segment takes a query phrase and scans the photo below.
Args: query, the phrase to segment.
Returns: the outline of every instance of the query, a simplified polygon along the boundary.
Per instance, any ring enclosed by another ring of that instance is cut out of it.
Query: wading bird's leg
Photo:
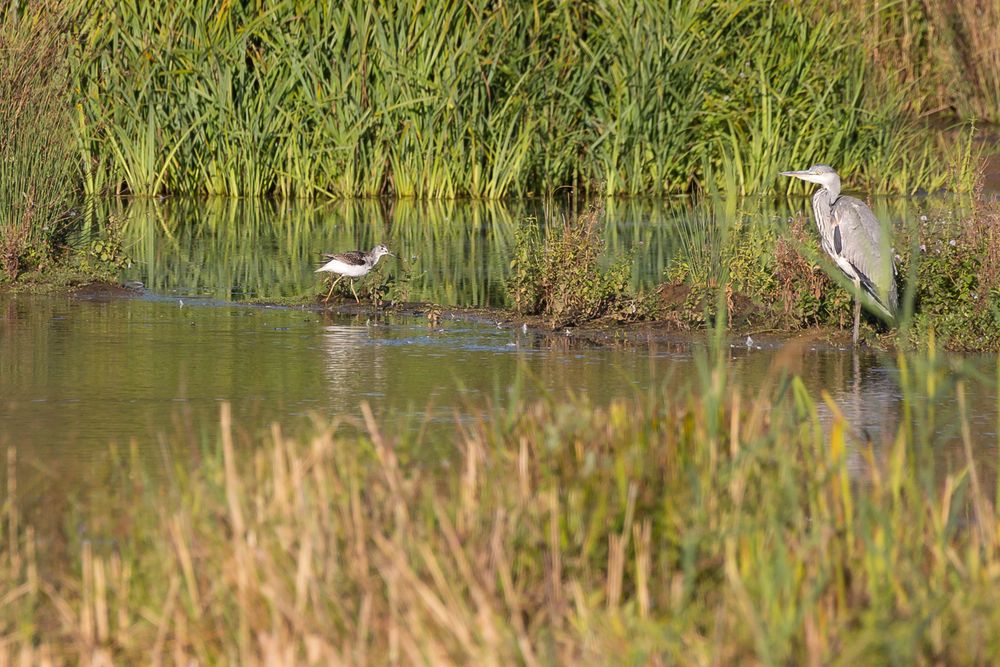
[[[861,303],[860,299],[857,295],[855,298],[854,318],[853,337],[853,344],[856,346],[859,340],[859,332],[861,308]]]
[[[353,283],[353,279],[351,279],[350,282],[351,291],[355,297],[357,303],[360,303],[360,301],[354,287]]]
[[[338,276],[338,278],[332,282],[330,289],[324,300],[324,303],[328,302],[329,299],[332,295],[334,289],[337,284],[344,276]]]

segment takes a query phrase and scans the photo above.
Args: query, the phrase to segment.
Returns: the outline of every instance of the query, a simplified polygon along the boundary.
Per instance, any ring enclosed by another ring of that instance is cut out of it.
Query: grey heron
[[[369,252],[357,250],[340,253],[326,253],[322,256],[328,261],[315,271],[317,272],[327,272],[339,274],[338,278],[334,280],[324,301],[328,301],[337,283],[346,276],[350,279],[351,290],[355,298],[359,302],[353,283],[354,277],[361,277],[370,272],[382,256],[386,255],[393,256],[384,244],[379,244]]]
[[[781,172],[781,175],[794,177],[822,186],[813,194],[812,203],[814,216],[819,231],[821,247],[855,285],[853,343],[858,344],[862,291],[868,294],[876,306],[891,320],[895,318],[898,300],[894,264],[890,239],[869,207],[859,199],[840,194],[841,183],[839,175],[829,165],[817,164],[806,170]]]

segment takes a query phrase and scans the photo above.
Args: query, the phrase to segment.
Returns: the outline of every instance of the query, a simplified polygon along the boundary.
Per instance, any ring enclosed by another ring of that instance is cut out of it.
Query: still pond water
[[[430,456],[448,456],[447,434],[454,420],[476,419],[487,400],[502,404],[512,396],[582,396],[595,403],[697,381],[696,360],[703,356],[703,335],[659,337],[639,347],[593,346],[564,333],[526,332],[502,322],[443,319],[431,327],[426,318],[374,314],[339,316],[298,308],[240,304],[247,299],[277,299],[318,293],[322,282],[313,272],[318,253],[387,243],[400,257],[380,264],[380,276],[397,280],[410,300],[460,306],[505,306],[504,282],[517,227],[527,219],[547,219],[541,203],[502,205],[362,201],[315,206],[222,201],[101,202],[87,216],[117,221],[122,246],[132,261],[121,277],[146,286],[138,296],[0,295],[0,448],[16,446],[25,494],[56,484],[63,489],[101,477],[115,451],[131,446],[152,470],[164,466],[164,443],[182,433],[212,440],[221,402],[231,402],[240,429],[263,433],[276,420],[289,432],[307,428],[314,418],[357,414],[365,401],[384,422],[423,431]],[[879,442],[894,429],[899,411],[898,371],[891,355],[865,352],[858,355],[821,341],[796,343],[790,352],[782,340],[759,337],[748,347],[745,340],[730,340],[730,378],[751,390],[773,379],[775,359],[799,374],[816,396],[825,388],[842,406],[856,428]],[[634,285],[655,286],[692,228],[710,226],[726,216],[744,215],[755,224],[783,224],[805,201],[693,206],[685,200],[673,202],[628,201],[608,205],[606,238],[609,256],[635,251]],[[997,441],[995,357],[965,357],[959,362],[971,378],[970,409],[978,454],[992,469]],[[879,217],[896,221],[922,213],[927,201],[878,201],[874,206]],[[954,401],[946,391],[941,413],[954,413]],[[960,461],[962,452],[945,447],[940,456]]]

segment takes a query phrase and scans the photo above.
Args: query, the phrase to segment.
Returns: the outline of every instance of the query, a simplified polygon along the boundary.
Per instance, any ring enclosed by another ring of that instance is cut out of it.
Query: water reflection
[[[325,355],[324,373],[326,382],[327,407],[334,414],[353,413],[361,400],[378,405],[383,397],[387,381],[385,356],[371,343],[372,325],[356,322],[351,324],[332,324],[323,327],[321,344]]]
[[[902,394],[898,384],[898,370],[891,359],[880,358],[874,354],[853,352],[842,355],[850,366],[850,376],[846,386],[830,393],[859,440],[889,447],[897,431],[899,423]]]
[[[88,203],[85,231],[101,230],[108,219],[115,220],[133,264],[123,278],[140,281],[157,294],[200,295],[226,301],[250,298],[275,298],[316,294],[320,287],[313,270],[321,252],[369,247],[385,241],[400,257],[379,270],[397,278],[409,276],[410,300],[467,306],[503,306],[506,302],[504,283],[518,225],[561,221],[576,210],[572,205],[534,200],[503,202],[384,200],[376,199],[324,202],[217,199],[199,200],[177,199],[95,200]],[[808,199],[717,201],[677,198],[662,200],[607,200],[605,238],[608,256],[619,256],[634,249],[633,287],[655,287],[676,252],[696,250],[705,239],[716,252],[721,228],[738,218],[751,225],[785,225],[790,217],[808,210]],[[879,218],[897,226],[933,207],[960,207],[962,202],[885,198],[870,201]]]
[[[961,432],[962,420],[969,424],[970,444],[979,465],[979,473],[992,484],[998,464],[998,409],[997,358],[990,355],[938,355],[929,362],[918,354],[911,356],[907,373],[900,370],[895,354],[836,347],[805,336],[788,341],[756,341],[752,348],[735,341],[731,347],[729,371],[734,383],[765,396],[794,376],[800,378],[816,405],[818,419],[827,434],[835,415],[823,397],[825,391],[845,421],[850,468],[862,479],[870,473],[869,452],[879,461],[891,452],[900,429],[907,428],[913,441],[933,443],[934,449],[920,449],[930,457],[913,463],[933,478],[935,471],[957,471],[968,463]],[[957,396],[959,382],[965,386],[966,406],[963,414]]]

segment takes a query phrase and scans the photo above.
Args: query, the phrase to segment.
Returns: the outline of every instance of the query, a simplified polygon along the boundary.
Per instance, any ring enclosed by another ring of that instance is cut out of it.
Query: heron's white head
[[[823,164],[817,164],[806,170],[781,172],[781,175],[794,177],[799,179],[818,184],[828,190],[831,196],[831,202],[837,199],[839,195],[841,186],[840,178],[836,171],[830,166]]]
[[[371,253],[373,256],[375,262],[377,262],[382,256],[386,255],[390,256],[394,256],[384,244],[379,244],[372,249]]]

